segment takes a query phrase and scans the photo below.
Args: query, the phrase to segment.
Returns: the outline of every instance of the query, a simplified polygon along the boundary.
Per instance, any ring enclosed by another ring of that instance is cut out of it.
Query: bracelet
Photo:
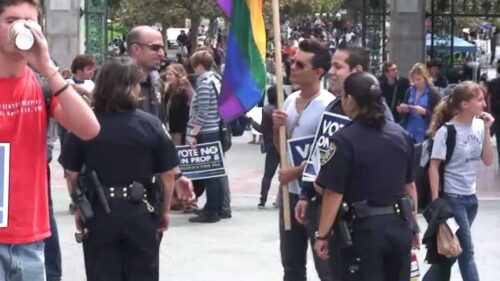
[[[59,69],[57,66],[56,68],[53,73],[52,73],[45,78],[45,79],[48,83],[58,72],[59,74]]]
[[[54,93],[53,96],[57,97],[58,96],[62,93],[69,88],[70,84],[68,83],[66,83],[63,87]]]

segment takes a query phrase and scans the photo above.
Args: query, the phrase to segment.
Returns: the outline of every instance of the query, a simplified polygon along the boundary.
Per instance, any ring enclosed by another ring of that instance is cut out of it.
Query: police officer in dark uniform
[[[344,264],[344,280],[390,281],[409,280],[410,274],[410,253],[412,245],[412,235],[413,221],[415,214],[413,206],[416,206],[416,191],[412,174],[413,142],[407,133],[398,125],[386,119],[380,87],[376,78],[367,72],[352,73],[345,81],[342,102],[342,109],[353,121],[334,135],[330,141],[330,149],[321,155],[322,166],[315,184],[323,189],[323,197],[320,221],[316,237],[315,250],[319,256],[326,259],[329,255],[328,240],[334,223],[346,223],[351,230],[347,234],[350,246],[341,251]]]
[[[144,76],[142,69],[129,57],[118,57],[111,60],[103,67],[98,77],[94,94],[94,109],[102,129],[97,137],[89,141],[83,141],[70,134],[63,148],[60,161],[68,172],[68,176],[72,184],[72,198],[77,201],[78,210],[76,214],[77,229],[84,230],[83,245],[87,278],[92,281],[137,280],[146,281],[159,279],[159,249],[160,233],[168,228],[170,203],[174,186],[175,168],[178,164],[178,157],[174,146],[168,137],[158,118],[137,108],[140,83]],[[153,177],[158,174],[163,184],[165,199],[159,215],[154,199],[156,185],[152,184]],[[91,210],[89,215],[83,197],[90,202]],[[85,173],[79,173],[84,166]]]
[[[128,55],[134,59],[141,67],[146,74],[146,78],[141,81],[141,90],[139,98],[138,108],[153,115],[157,116],[160,120],[164,120],[164,113],[161,106],[164,93],[163,89],[164,85],[159,74],[158,70],[165,56],[165,49],[161,32],[149,26],[136,26],[127,34],[127,49]]]

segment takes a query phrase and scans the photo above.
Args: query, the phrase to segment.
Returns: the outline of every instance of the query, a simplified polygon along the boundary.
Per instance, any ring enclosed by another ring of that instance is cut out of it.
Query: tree
[[[218,16],[222,15],[214,1],[206,0],[192,0],[188,1],[182,0],[123,0],[118,2],[120,2],[116,17],[125,27],[130,28],[137,25],[149,25],[160,24],[162,30],[164,33],[169,26],[184,26],[184,20],[187,18],[191,20],[190,32],[190,41],[193,47],[197,45],[198,29],[201,23],[202,18],[214,19]]]
[[[303,16],[312,15],[316,13],[334,13],[338,11],[341,7],[344,1],[340,0],[280,0],[280,6],[281,12],[286,14],[292,17],[298,17]],[[272,11],[271,0],[266,0],[264,5],[265,15],[272,15]]]

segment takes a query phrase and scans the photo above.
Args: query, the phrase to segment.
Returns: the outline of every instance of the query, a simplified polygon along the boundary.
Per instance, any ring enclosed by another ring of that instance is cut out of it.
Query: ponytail
[[[473,98],[476,97],[484,92],[484,90],[481,86],[474,82],[470,81],[464,81],[457,85],[454,89],[451,95],[445,98],[436,106],[427,134],[428,137],[433,138],[439,128],[452,119],[455,115],[459,113],[460,109],[460,104],[464,101],[468,101]]]
[[[427,133],[428,137],[432,138],[436,135],[437,130],[447,122],[448,122],[455,116],[456,112],[455,108],[453,104],[453,100],[452,96],[448,96],[441,101],[436,107]]]

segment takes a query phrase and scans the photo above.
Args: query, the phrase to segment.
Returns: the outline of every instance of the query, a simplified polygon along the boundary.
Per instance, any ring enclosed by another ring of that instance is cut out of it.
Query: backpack
[[[433,145],[433,139],[428,139],[420,144],[415,145],[414,164],[414,178],[417,189],[418,201],[418,210],[419,212],[423,211],[432,200],[431,195],[429,176],[428,172],[429,168]],[[450,161],[454,151],[456,142],[456,130],[453,124],[448,123],[444,125],[447,129],[446,148],[446,155],[445,159],[441,164],[439,168],[439,177],[440,181],[439,186],[439,192],[443,192],[444,178],[444,171],[445,167]]]
[[[226,152],[231,148],[232,144],[232,134],[230,126],[227,125],[219,115],[219,135],[223,152]],[[212,79],[211,83],[212,87],[214,90],[218,99],[219,95],[219,91],[218,91],[214,81]]]

